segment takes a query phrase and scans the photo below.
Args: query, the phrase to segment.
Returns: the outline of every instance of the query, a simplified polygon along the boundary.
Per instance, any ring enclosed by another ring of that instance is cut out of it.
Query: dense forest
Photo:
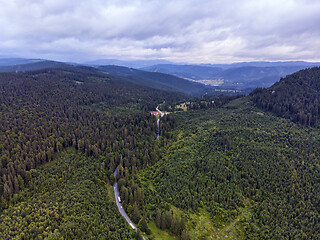
[[[108,183],[113,181],[113,172],[118,164],[126,168],[125,174],[133,172],[150,164],[157,159],[158,151],[155,147],[157,127],[156,120],[148,111],[152,110],[162,101],[171,102],[179,100],[185,96],[177,93],[169,93],[123,82],[103,74],[93,69],[84,67],[77,68],[51,69],[22,73],[0,73],[0,174],[0,194],[1,198],[0,213],[7,208],[0,220],[0,224],[5,224],[7,214],[11,214],[17,203],[16,198],[26,187],[28,192],[33,178],[34,170],[43,164],[54,161],[56,154],[64,152],[70,147],[88,157],[99,159],[101,167],[106,171],[104,180]],[[162,128],[171,129],[173,125],[169,122],[162,122]],[[19,203],[20,208],[28,208],[28,206]],[[37,199],[36,192],[30,200]],[[59,207],[64,206],[65,202],[59,202]],[[110,239],[121,239],[120,237],[114,238],[110,234]],[[111,222],[109,227],[116,228]],[[66,213],[63,217],[71,216]],[[166,141],[164,136],[162,143]],[[23,218],[29,216],[25,214]]]
[[[216,238],[245,239],[316,239],[320,237],[320,207],[319,129],[310,129],[302,127],[284,119],[259,111],[248,98],[247,97],[236,99],[219,107],[179,112],[175,114],[177,126],[173,132],[173,136],[156,164],[140,172],[136,176],[137,185],[144,191],[146,209],[153,213],[153,220],[157,221],[157,211],[179,212],[186,222],[186,229],[189,233],[191,239],[212,239]]]
[[[282,79],[269,88],[265,89],[258,88],[251,92],[251,99],[261,108],[272,112],[280,116],[288,118],[303,125],[311,126],[315,125],[320,116],[320,67],[314,67],[314,68],[302,70],[293,74],[289,75],[285,78]]]
[[[289,76],[268,89],[257,89],[248,96],[204,96],[187,99],[184,94],[161,91],[127,82],[89,67],[69,67],[28,72],[0,73],[0,239],[139,239],[139,234],[132,231],[117,210],[112,189],[115,180],[113,173],[118,165],[117,181],[123,206],[132,220],[148,239],[214,239],[219,238],[242,239],[320,239],[320,179],[319,156],[320,132],[315,122],[318,117],[316,108],[319,94],[319,68],[308,69]],[[161,138],[157,139],[156,118],[149,113],[159,105],[161,110],[171,112],[160,120]],[[296,124],[282,117],[289,118],[302,124]],[[293,103],[286,106],[291,98]]]
[[[73,152],[75,150],[69,150],[65,153],[59,153],[55,160],[36,169],[31,169],[28,183],[25,190],[15,195],[12,201],[12,206],[4,211],[0,218],[0,239],[94,239],[139,239],[138,235],[134,232],[120,215],[114,202],[114,198],[110,186],[108,189],[106,174],[107,169],[101,166],[101,160],[93,157],[87,157],[82,154]]]

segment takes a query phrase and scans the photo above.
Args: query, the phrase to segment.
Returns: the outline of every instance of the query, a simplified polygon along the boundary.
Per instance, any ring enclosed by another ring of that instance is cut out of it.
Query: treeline
[[[91,71],[90,68],[73,68],[69,69],[54,69],[23,73],[0,73],[0,188],[1,203],[0,210],[8,206],[7,199],[24,188],[28,181],[30,175],[29,171],[44,163],[52,161],[54,154],[63,151],[68,147],[73,147],[80,152],[92,157],[107,156],[104,164],[110,175],[117,165],[123,160],[124,165],[130,165],[129,169],[140,168],[149,164],[150,159],[153,155],[153,142],[156,137],[156,126],[154,117],[143,110],[152,110],[161,101],[174,101],[182,95],[159,91],[116,80]],[[93,103],[105,102],[111,107],[139,101],[141,108],[141,113],[124,115],[107,115],[90,109]]]
[[[170,103],[165,103],[160,105],[162,110],[171,112],[174,111],[192,110],[207,109],[213,109],[213,108],[221,106],[237,98],[239,98],[243,96],[244,95],[236,95],[230,96],[218,95],[220,96],[212,95],[203,95],[205,96],[198,97],[194,97],[187,99],[189,100],[181,101],[179,102],[174,105],[170,105]],[[185,107],[180,107],[183,106]]]
[[[185,230],[186,228],[186,224],[184,218],[181,218],[178,216],[169,211],[162,212],[158,209],[156,213],[155,221],[157,228],[158,228],[162,230],[167,230],[173,233],[174,235],[179,236],[184,240],[190,239],[189,233]]]
[[[169,211],[163,211],[163,212],[159,209],[156,211],[152,211],[145,206],[145,193],[143,188],[139,187],[137,183],[135,183],[133,177],[131,177],[135,175],[130,175],[130,179],[128,179],[128,171],[121,166],[118,168],[118,172],[117,176],[123,176],[118,181],[118,187],[120,190],[120,195],[123,206],[133,222],[138,225],[141,230],[147,234],[150,234],[151,232],[147,225],[147,221],[154,220],[156,225],[159,229],[168,231],[184,240],[189,239],[189,234],[187,230],[186,232],[185,220],[182,216],[176,215]]]
[[[242,95],[224,96],[223,95],[219,96],[213,96],[207,95],[207,96],[192,98],[189,102],[185,102],[186,106],[187,106],[187,110],[209,109],[216,107],[219,107],[235,99],[242,97]]]
[[[291,119],[295,122],[308,126],[314,126],[319,118],[320,114],[320,67],[314,67],[314,68],[302,70],[293,74],[289,75],[273,85],[272,87],[265,89],[258,88],[251,92],[250,94],[252,101],[256,103],[261,108],[274,113],[279,116]]]

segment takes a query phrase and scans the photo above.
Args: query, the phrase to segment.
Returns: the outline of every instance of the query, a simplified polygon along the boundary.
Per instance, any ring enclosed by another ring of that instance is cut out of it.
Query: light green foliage
[[[245,239],[282,239],[289,238],[310,239],[315,236],[319,237],[320,229],[319,218],[320,195],[319,138],[319,128],[305,128],[284,119],[276,117],[269,113],[259,114],[259,110],[245,97],[233,101],[219,108],[182,112],[175,115],[178,126],[174,133],[175,139],[168,144],[161,160],[142,174],[139,185],[144,186],[147,198],[145,202],[149,204],[150,209],[159,208],[167,208],[171,205],[182,209],[185,214],[189,215],[187,229],[191,230],[199,226],[196,218],[191,218],[191,214],[196,213],[204,208],[216,228],[224,229],[231,223],[236,223],[239,228],[234,230],[229,238],[233,238],[236,234]],[[155,189],[148,189],[151,184]]]

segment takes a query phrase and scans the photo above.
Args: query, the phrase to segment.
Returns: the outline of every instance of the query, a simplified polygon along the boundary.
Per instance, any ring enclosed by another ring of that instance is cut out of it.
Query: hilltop
[[[280,116],[291,119],[303,125],[314,125],[320,117],[320,68],[318,67],[302,70],[293,74],[289,75],[273,85],[269,88],[263,89],[255,89],[250,95],[252,100],[261,108],[265,110],[270,111]]]

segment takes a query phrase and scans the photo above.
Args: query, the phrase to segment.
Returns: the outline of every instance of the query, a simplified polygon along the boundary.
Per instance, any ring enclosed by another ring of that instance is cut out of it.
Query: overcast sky
[[[295,60],[320,61],[320,1],[316,0],[196,0],[179,0],[175,1],[163,0],[30,0],[0,0],[0,56],[14,56],[36,58],[43,58],[66,61],[82,61],[113,58],[120,59],[164,59],[177,62],[204,63],[226,63],[244,61],[259,61],[263,60],[272,61]]]

